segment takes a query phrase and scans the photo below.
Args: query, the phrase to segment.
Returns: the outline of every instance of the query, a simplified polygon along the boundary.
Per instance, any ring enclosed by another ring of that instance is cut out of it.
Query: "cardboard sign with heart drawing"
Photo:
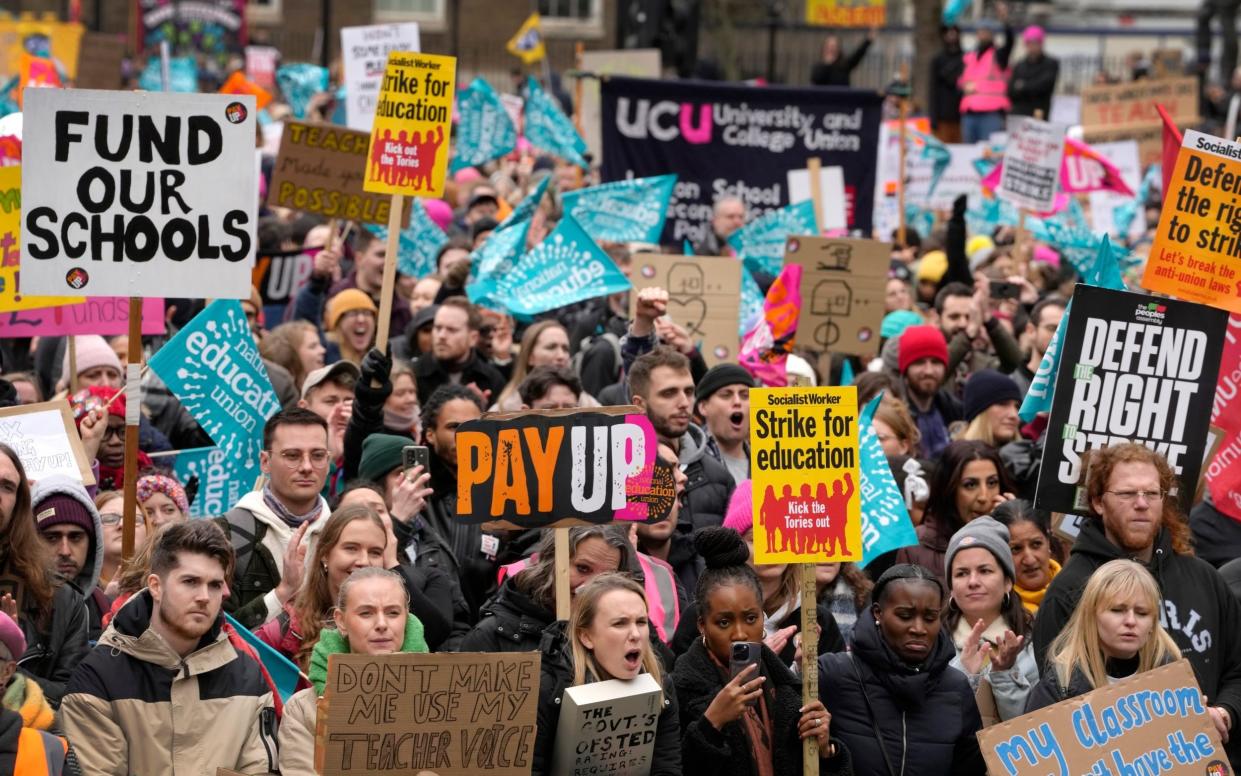
[[[659,287],[668,291],[667,319],[685,329],[710,367],[723,362],[736,362],[739,343],[737,335],[742,264],[737,258],[650,254],[640,254],[634,257],[634,270],[631,274],[630,315],[632,319],[638,292],[646,287]]]

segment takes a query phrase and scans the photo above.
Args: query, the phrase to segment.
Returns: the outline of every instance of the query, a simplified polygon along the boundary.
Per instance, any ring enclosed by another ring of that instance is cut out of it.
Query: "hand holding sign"
[[[11,593],[6,592],[0,598],[0,610],[16,622],[18,621],[19,612],[16,601]]]
[[[638,292],[634,320],[631,326],[632,334],[636,337],[649,336],[654,330],[654,321],[666,314],[669,296],[667,291],[660,287],[647,287]]]

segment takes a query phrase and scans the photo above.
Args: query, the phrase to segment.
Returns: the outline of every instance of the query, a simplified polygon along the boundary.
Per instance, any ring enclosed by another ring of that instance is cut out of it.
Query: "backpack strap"
[[[266,526],[259,523],[252,512],[246,508],[237,507],[226,513],[221,520],[228,536],[235,555],[234,575],[236,579],[243,579],[249,570],[255,549],[262,540],[266,532]]]
[[[875,713],[866,690],[865,684],[852,652],[847,652],[847,658],[859,683],[860,694],[865,704],[875,737],[888,772],[890,776],[897,776],[886,750],[886,744],[880,730]]]

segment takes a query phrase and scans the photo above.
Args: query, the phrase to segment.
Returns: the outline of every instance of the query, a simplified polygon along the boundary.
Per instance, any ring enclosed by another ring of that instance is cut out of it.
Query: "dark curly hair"
[[[422,431],[425,440],[427,434],[436,427],[441,410],[449,401],[458,400],[466,400],[476,405],[480,411],[485,412],[486,408],[477,393],[467,387],[450,383],[435,389],[423,404],[420,417]]]

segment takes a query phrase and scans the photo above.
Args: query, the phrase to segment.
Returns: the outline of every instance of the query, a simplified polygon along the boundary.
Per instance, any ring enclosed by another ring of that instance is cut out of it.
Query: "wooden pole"
[[[818,642],[815,564],[803,563],[798,565],[801,589],[801,621],[800,625],[802,654],[802,700],[803,706],[819,698],[817,656]],[[803,740],[803,776],[819,776],[819,759],[818,742],[813,737]]]
[[[583,59],[585,47],[583,42],[577,41],[575,45],[575,68],[580,72],[575,81],[574,110],[574,124],[579,134],[584,135],[582,119],[582,105],[584,88],[582,71],[583,69]]]
[[[127,561],[134,555],[136,500],[137,466],[139,435],[139,424],[141,413],[141,378],[142,358],[141,343],[142,299],[130,296],[127,353],[127,382],[124,388],[127,400],[126,412],[125,455],[122,526],[122,560]]]
[[[899,103],[899,163],[897,181],[898,215],[899,216],[898,237],[899,244],[902,249],[906,247],[905,178],[906,174],[907,140],[907,128],[906,123],[908,112],[908,100],[901,96]]]
[[[69,378],[70,394],[76,394],[79,389],[79,384],[77,362],[76,335],[69,335],[67,340],[69,371]]]
[[[393,194],[391,201],[388,228],[385,264],[377,324],[375,347],[381,351],[386,351],[388,345],[392,305],[398,256],[401,222],[405,196],[400,194]]]
[[[557,620],[567,621],[570,616],[571,602],[570,575],[569,570],[570,564],[569,527],[557,527],[550,530],[555,531],[554,541],[555,561],[555,588],[556,614]]]
[[[807,162],[811,195],[818,233],[822,234],[824,230],[823,215],[823,199],[821,181],[821,160],[817,157],[811,157]]]

